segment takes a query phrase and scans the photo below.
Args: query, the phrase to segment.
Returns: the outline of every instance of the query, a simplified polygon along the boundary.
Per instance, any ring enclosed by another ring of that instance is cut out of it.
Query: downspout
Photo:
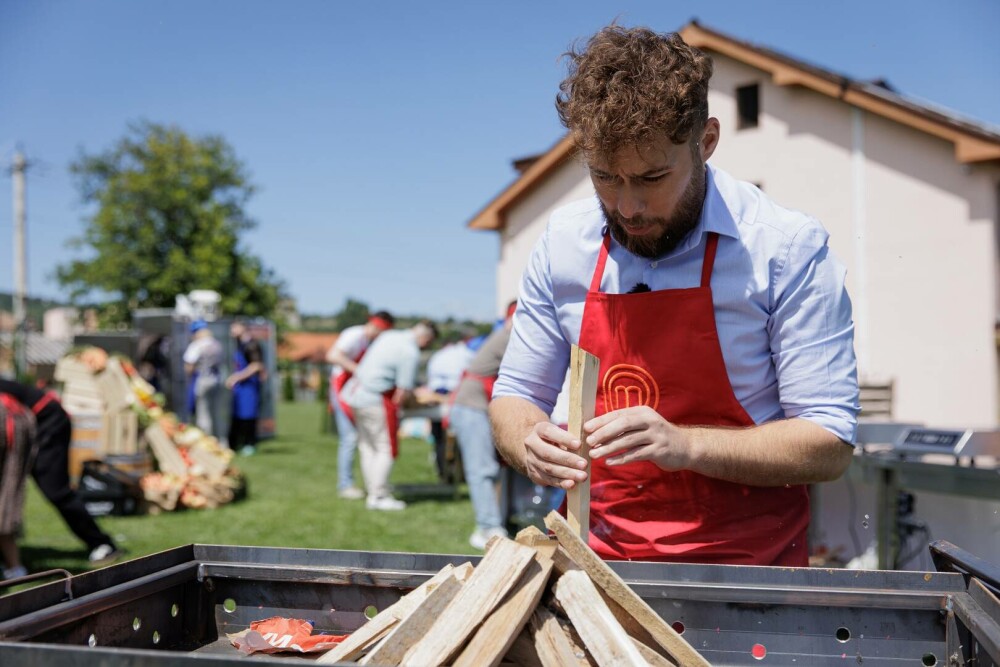
[[[869,314],[866,241],[867,229],[866,183],[865,174],[866,159],[864,146],[865,112],[859,108],[852,107],[852,216],[854,243],[854,254],[855,290],[853,295],[855,330],[855,347],[860,377],[870,375],[869,358]]]

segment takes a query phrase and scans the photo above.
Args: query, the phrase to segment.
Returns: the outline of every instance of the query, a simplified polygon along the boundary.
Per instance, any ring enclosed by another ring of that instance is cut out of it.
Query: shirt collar
[[[698,225],[684,239],[668,256],[675,256],[686,252],[700,246],[704,235],[711,232],[717,233],[721,236],[726,236],[738,238],[739,234],[733,211],[728,202],[732,197],[732,185],[724,172],[718,172],[710,165],[706,165],[706,194]],[[739,202],[734,202],[737,209],[739,209]]]

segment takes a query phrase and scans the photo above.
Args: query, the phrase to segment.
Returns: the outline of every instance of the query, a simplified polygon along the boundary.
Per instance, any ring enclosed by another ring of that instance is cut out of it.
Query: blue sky
[[[981,122],[1000,125],[1000,4],[994,0],[846,0],[839,2],[541,2],[314,2],[81,0],[0,0],[0,163],[7,167],[18,143],[38,165],[28,178],[29,288],[32,295],[60,297],[53,267],[75,256],[65,242],[82,232],[85,213],[67,168],[80,152],[107,150],[138,119],[174,124],[195,135],[222,134],[246,164],[259,191],[248,208],[260,226],[247,238],[248,246],[284,279],[303,312],[335,312],[350,297],[404,314],[488,318],[495,314],[494,269],[499,247],[496,234],[466,230],[465,223],[515,177],[510,160],[547,149],[563,135],[552,104],[565,68],[559,57],[575,39],[587,36],[617,17],[620,23],[675,31],[694,16],[707,26],[860,79],[884,77],[905,94],[946,106]],[[0,180],[0,292],[12,289],[10,179]]]

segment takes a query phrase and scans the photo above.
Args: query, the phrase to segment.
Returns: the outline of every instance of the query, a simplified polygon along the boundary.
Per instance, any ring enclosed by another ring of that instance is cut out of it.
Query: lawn
[[[336,436],[321,431],[323,405],[312,403],[283,403],[278,410],[278,437],[261,443],[257,455],[234,460],[248,480],[248,498],[213,510],[187,510],[157,515],[99,518],[99,523],[126,551],[129,559],[190,543],[438,553],[477,553],[466,542],[474,527],[472,509],[464,486],[455,491],[438,485],[429,442],[413,439],[403,439],[391,479],[399,496],[410,504],[400,512],[367,512],[363,500],[341,500],[336,493]],[[86,551],[31,483],[26,504],[24,537],[20,542],[24,562],[31,572],[60,567],[77,573],[87,569]]]

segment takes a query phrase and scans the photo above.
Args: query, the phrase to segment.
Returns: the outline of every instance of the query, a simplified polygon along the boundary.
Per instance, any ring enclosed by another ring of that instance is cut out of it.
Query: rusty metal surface
[[[75,655],[110,665],[228,664],[244,659],[228,646],[226,634],[245,629],[253,621],[276,615],[311,619],[320,632],[345,633],[361,627],[367,608],[383,609],[445,565],[479,559],[460,556],[193,545],[73,578],[74,600],[68,600],[50,584],[0,599],[0,664],[69,665]],[[611,563],[613,569],[713,664],[845,665],[845,660],[864,665],[948,664],[958,645],[967,664],[983,667],[1000,664],[996,655],[1000,637],[1000,605],[986,588],[966,585],[964,574],[631,563]],[[755,646],[767,651],[763,662],[752,656]],[[948,613],[954,610],[955,628],[949,632]],[[287,663],[300,657],[269,659]]]

